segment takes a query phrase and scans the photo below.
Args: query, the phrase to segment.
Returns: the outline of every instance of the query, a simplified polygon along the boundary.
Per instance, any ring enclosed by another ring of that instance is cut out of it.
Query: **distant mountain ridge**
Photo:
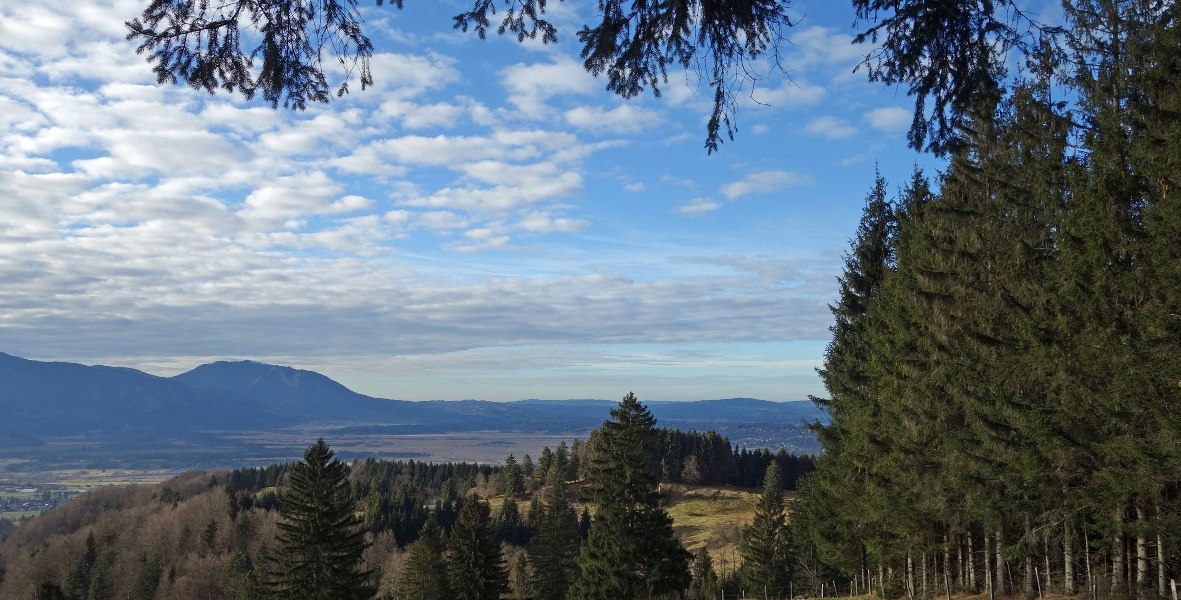
[[[612,400],[424,401],[387,400],[360,394],[317,372],[251,361],[216,361],[172,377],[159,377],[135,369],[35,361],[0,353],[0,435],[20,435],[23,440],[45,437],[120,433],[133,436],[174,435],[191,433],[264,430],[307,425],[331,425],[374,434],[434,433],[483,430],[496,431],[563,432],[587,431],[607,419]],[[646,402],[662,426],[704,430],[722,425],[796,424],[826,417],[809,402],[772,402],[747,398],[682,402],[658,401]]]

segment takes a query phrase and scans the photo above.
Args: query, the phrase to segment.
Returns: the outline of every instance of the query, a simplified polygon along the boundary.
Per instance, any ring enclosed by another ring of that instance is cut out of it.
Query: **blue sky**
[[[36,359],[123,365],[169,376],[210,360],[248,358],[321,371],[365,394],[408,399],[619,398],[630,390],[647,401],[749,396],[790,401],[823,392],[814,371],[823,355],[842,254],[853,232],[877,163],[895,190],[916,163],[933,172],[939,164],[905,148],[911,100],[852,71],[866,48],[851,46],[853,13],[846,3],[796,2],[791,7],[798,20],[780,54],[791,77],[757,64],[761,80],[741,94],[737,138],[710,157],[702,148],[711,97],[692,73],[672,73],[662,98],[618,99],[581,68],[574,30],[593,18],[594,1],[550,2],[561,40],[550,46],[454,32],[449,21],[465,1],[409,2],[405,11],[365,6],[366,26],[378,50],[372,65],[377,87],[299,113],[174,86],[157,87],[149,67],[124,39],[122,22],[137,15],[147,0],[103,2],[0,2],[0,351]]]

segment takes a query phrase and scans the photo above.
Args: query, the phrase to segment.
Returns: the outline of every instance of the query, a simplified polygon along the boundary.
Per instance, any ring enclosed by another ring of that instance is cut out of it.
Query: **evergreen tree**
[[[500,473],[500,478],[499,493],[507,499],[514,499],[522,495],[525,490],[524,483],[523,470],[517,462],[514,456],[511,453],[507,458],[504,465]]]
[[[689,554],[673,535],[671,518],[661,505],[655,475],[658,465],[654,464],[655,418],[630,392],[611,413],[612,419],[602,423],[591,463],[588,467],[589,483],[584,488],[597,508],[586,543],[582,547],[578,562],[580,573],[567,596],[575,600],[631,598],[640,599],[661,598],[681,592],[691,583],[688,567]]]
[[[551,469],[546,481],[546,503],[540,514],[530,551],[533,565],[530,588],[537,600],[562,600],[577,573],[578,548],[580,543],[577,515],[566,497],[566,485],[555,464]]]
[[[522,522],[517,501],[511,497],[505,498],[497,520],[497,539],[503,542],[518,547],[523,546],[528,542],[529,532]]]
[[[546,445],[539,456],[535,470],[535,477],[538,481],[538,483],[543,483],[548,474],[554,459],[554,454]]]
[[[87,591],[86,600],[114,600],[114,590],[113,573],[115,557],[112,552],[106,551],[97,559],[91,572],[89,584]]]
[[[134,578],[128,600],[152,600],[155,596],[162,571],[160,560],[153,555],[145,554],[141,558]]]
[[[529,568],[526,553],[519,553],[512,567],[509,578],[509,586],[514,600],[527,600],[532,597],[531,593]]]
[[[450,596],[446,576],[447,570],[444,555],[446,546],[442,531],[433,512],[428,518],[422,529],[416,542],[410,546],[409,556],[400,583],[399,598],[418,600],[448,600]]]
[[[304,451],[303,460],[289,470],[289,487],[281,498],[279,532],[276,537],[277,554],[271,558],[273,569],[270,585],[273,596],[282,599],[331,600],[361,600],[373,597],[375,591],[370,582],[371,572],[360,569],[362,554],[369,544],[349,498],[348,467],[334,458],[334,454],[322,438]]]
[[[464,499],[463,504],[452,530],[448,546],[447,571],[452,598],[459,600],[499,600],[500,596],[508,591],[506,570],[491,519],[491,509],[488,503],[473,495]]]
[[[67,600],[68,597],[57,582],[52,580],[46,580],[39,585],[34,595],[34,600]]]
[[[706,547],[702,547],[694,557],[691,567],[693,580],[690,586],[688,597],[692,600],[712,600],[718,597],[721,587],[717,574],[713,568],[712,561]]]
[[[792,581],[794,568],[791,544],[791,533],[785,517],[785,507],[779,466],[773,462],[767,468],[763,490],[757,505],[753,522],[743,530],[741,549],[743,561],[741,569],[741,580],[746,591],[753,596],[779,597]]]

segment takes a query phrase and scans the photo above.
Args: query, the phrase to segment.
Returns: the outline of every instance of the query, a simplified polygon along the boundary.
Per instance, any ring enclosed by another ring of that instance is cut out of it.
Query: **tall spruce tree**
[[[742,584],[747,593],[753,597],[778,598],[787,593],[794,574],[794,558],[792,550],[792,534],[786,520],[782,478],[777,463],[771,462],[766,471],[763,490],[757,505],[753,522],[743,530],[741,547],[742,565],[740,572]]]
[[[499,600],[501,595],[508,592],[507,573],[491,516],[490,504],[477,497],[465,497],[457,519],[452,529],[448,547],[447,568],[451,597],[458,600]]]
[[[449,591],[445,558],[446,544],[442,529],[439,525],[434,513],[431,513],[421,530],[417,540],[410,548],[409,554],[399,587],[398,597],[415,600],[448,600],[451,596]]]
[[[578,518],[567,497],[567,490],[564,478],[556,464],[551,466],[550,472],[546,479],[545,504],[539,515],[535,534],[530,545],[530,556],[533,567],[529,587],[537,600],[562,600],[577,574],[578,549],[581,541],[578,530]]]
[[[272,596],[279,599],[330,600],[366,600],[374,596],[375,590],[371,583],[372,573],[361,568],[362,554],[368,546],[360,520],[356,515],[350,497],[347,466],[335,458],[333,452],[321,437],[305,451],[302,461],[292,466],[288,473],[289,487],[281,496],[279,531],[276,537],[277,553],[271,557],[271,574],[270,589]]]
[[[588,538],[581,550],[578,562],[580,572],[567,597],[575,600],[605,600],[623,598],[647,599],[667,597],[682,592],[690,583],[688,564],[690,556],[673,534],[671,518],[661,504],[656,479],[657,465],[653,464],[655,436],[655,418],[630,392],[610,413],[612,418],[600,427],[588,472],[589,482],[585,489],[597,510],[592,519]]]

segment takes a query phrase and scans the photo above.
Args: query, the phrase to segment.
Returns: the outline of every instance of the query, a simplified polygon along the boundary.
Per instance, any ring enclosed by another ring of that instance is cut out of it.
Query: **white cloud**
[[[750,194],[764,194],[790,187],[809,184],[812,180],[804,175],[793,171],[773,170],[751,172],[740,180],[723,185],[720,190],[724,197],[733,200]]]
[[[898,107],[883,107],[871,110],[864,114],[864,120],[876,129],[888,132],[897,132],[906,130],[911,125],[912,115],[912,111]]]
[[[542,233],[561,232],[569,233],[581,231],[590,225],[585,220],[554,216],[540,212],[531,212],[523,217],[519,222],[515,224],[515,228],[526,231]]]
[[[255,222],[262,227],[274,227],[308,215],[323,214],[341,212],[342,206],[331,200],[340,189],[340,185],[320,171],[301,175],[278,178],[257,187],[245,199],[244,207],[240,213],[244,219]],[[343,207],[347,209],[347,202]]]
[[[639,108],[629,104],[624,104],[610,110],[606,110],[601,107],[579,107],[568,110],[564,115],[566,122],[578,128],[595,131],[614,133],[637,133],[653,127],[661,122],[662,118],[658,112]]]
[[[721,204],[708,197],[697,197],[677,206],[675,210],[679,213],[687,215],[700,215],[715,211],[721,207]]]
[[[583,95],[593,93],[598,87],[593,77],[587,73],[581,64],[569,57],[563,55],[555,58],[551,63],[516,64],[501,71],[503,85],[508,93],[508,100],[519,112],[521,117],[533,119],[543,118],[548,111],[547,101],[559,95]]]
[[[869,46],[853,44],[853,36],[830,28],[819,26],[813,26],[792,30],[791,37],[792,48],[791,63],[792,68],[801,70],[822,68],[829,71],[836,69],[839,77],[852,72],[854,67],[862,61]]]
[[[467,231],[462,235],[471,242],[456,244],[454,247],[456,251],[465,253],[480,252],[504,248],[509,244],[510,237],[497,227],[483,227]]]
[[[858,133],[858,129],[843,119],[830,116],[820,116],[812,120],[805,126],[805,130],[808,134],[822,137],[831,140],[847,139],[854,136]]]
[[[647,185],[642,182],[630,182],[624,185],[624,190],[628,192],[636,193],[641,192],[647,189]]]

